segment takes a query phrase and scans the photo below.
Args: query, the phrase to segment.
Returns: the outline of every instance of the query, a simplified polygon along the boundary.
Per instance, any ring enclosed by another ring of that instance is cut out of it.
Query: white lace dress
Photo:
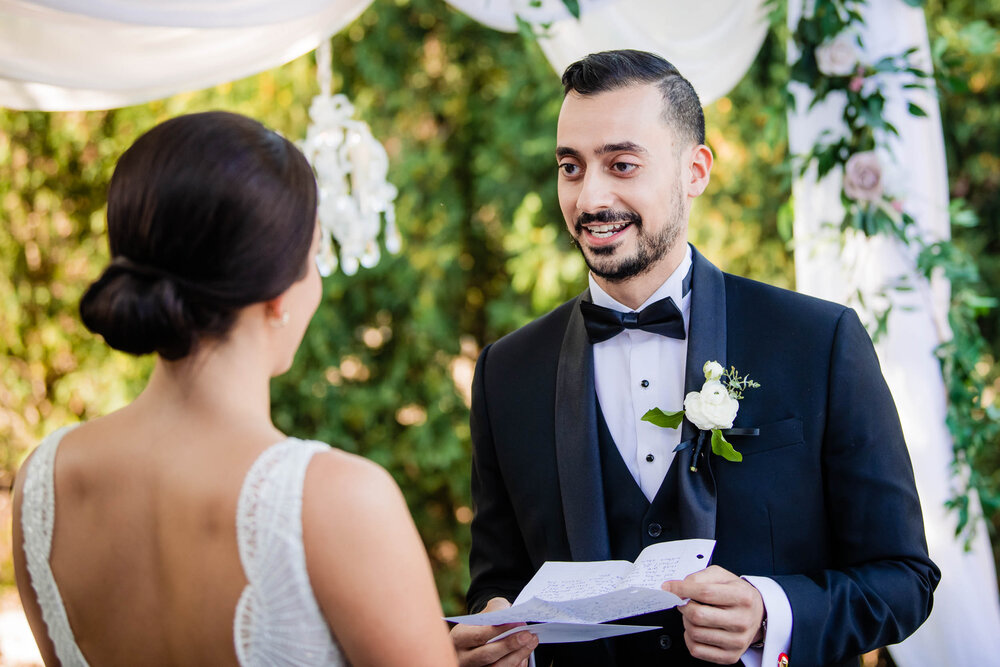
[[[313,455],[329,449],[326,444],[289,438],[268,448],[254,462],[243,483],[238,503],[236,522],[240,557],[248,583],[238,602],[233,627],[235,647],[240,666],[305,666],[347,664],[327,625],[312,590],[306,568],[301,519],[302,494],[306,469]],[[73,427],[66,427],[51,434],[40,444],[25,470],[21,517],[28,572],[39,601],[48,632],[63,667],[85,667],[89,665],[77,645],[49,563],[55,514],[54,463],[60,439]]]

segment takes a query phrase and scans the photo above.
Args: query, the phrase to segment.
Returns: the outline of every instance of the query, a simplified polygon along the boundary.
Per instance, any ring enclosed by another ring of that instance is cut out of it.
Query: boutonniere
[[[739,407],[739,401],[743,399],[743,391],[750,388],[759,388],[760,384],[738,373],[735,367],[726,370],[716,361],[707,361],[702,368],[706,379],[700,391],[688,393],[684,400],[684,410],[666,413],[659,408],[652,408],[643,415],[642,420],[664,428],[677,428],[685,417],[700,430],[695,440],[682,443],[674,450],[679,451],[693,445],[695,449],[691,471],[696,472],[697,459],[703,445],[706,434],[710,432],[712,452],[729,461],[740,462],[743,457],[725,438],[723,431],[731,429]]]

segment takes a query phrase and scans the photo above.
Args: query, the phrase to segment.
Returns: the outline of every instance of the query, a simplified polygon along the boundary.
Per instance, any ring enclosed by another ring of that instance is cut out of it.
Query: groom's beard
[[[646,233],[641,216],[634,211],[614,210],[602,210],[595,214],[582,213],[577,219],[575,226],[576,238],[572,239],[580,250],[587,266],[594,275],[612,283],[619,283],[647,272],[657,262],[674,248],[683,226],[684,213],[682,200],[678,191],[674,199],[674,205],[663,228],[656,235],[652,236]],[[615,258],[613,254],[624,252],[619,244],[584,249],[577,239],[583,234],[583,225],[592,222],[612,223],[617,222],[630,222],[635,229],[636,249],[632,255]]]

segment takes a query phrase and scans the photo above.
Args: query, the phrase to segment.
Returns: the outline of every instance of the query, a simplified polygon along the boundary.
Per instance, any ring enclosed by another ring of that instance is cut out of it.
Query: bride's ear
[[[265,316],[269,324],[275,328],[280,328],[285,326],[289,322],[290,314],[285,303],[285,293],[282,294],[270,300],[264,302],[264,310]]]

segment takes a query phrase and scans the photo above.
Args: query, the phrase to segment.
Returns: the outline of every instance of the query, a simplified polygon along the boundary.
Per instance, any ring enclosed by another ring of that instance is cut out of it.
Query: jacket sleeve
[[[471,528],[470,568],[471,580],[467,601],[470,613],[477,613],[494,597],[505,597],[512,602],[534,572],[518,524],[498,456],[491,425],[491,420],[486,387],[487,359],[491,346],[486,346],[478,359],[473,380],[471,414],[471,434],[473,447],[471,479],[471,490],[474,512]]]
[[[870,338],[853,310],[847,309],[838,320],[828,367],[828,402],[822,454],[823,476],[833,566],[826,570],[773,577],[787,593],[794,616],[790,657],[795,665],[820,665],[842,660],[904,639],[918,628],[931,612],[932,596],[941,574],[928,555],[921,512],[910,461],[893,400],[883,377]]]

